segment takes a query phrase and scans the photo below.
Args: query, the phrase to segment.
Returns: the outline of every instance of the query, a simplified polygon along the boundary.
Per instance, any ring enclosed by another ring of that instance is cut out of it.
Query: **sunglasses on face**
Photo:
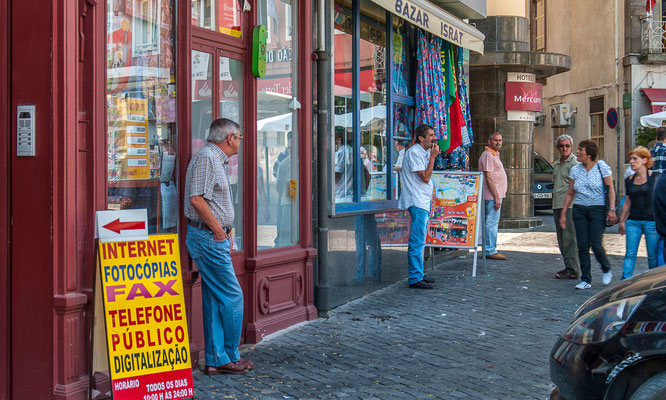
[[[557,147],[560,148],[570,148],[573,147],[569,144],[558,144]]]

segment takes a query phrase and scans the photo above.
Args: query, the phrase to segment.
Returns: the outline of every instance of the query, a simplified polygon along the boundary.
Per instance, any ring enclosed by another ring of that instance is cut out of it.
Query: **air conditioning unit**
[[[564,127],[570,125],[571,111],[570,104],[563,103],[559,104],[552,105],[550,111],[550,115],[551,127]]]
[[[541,126],[545,125],[545,114],[541,112],[536,112],[534,125],[537,126]]]

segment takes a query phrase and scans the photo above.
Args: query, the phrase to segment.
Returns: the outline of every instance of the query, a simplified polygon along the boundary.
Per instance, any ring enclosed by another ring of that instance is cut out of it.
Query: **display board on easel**
[[[426,246],[430,247],[449,248],[474,249],[474,255],[472,276],[476,277],[477,254],[478,248],[482,243],[482,230],[484,210],[483,205],[483,174],[479,172],[445,171],[434,171],[431,178],[434,185],[434,190],[428,227],[426,235]]]

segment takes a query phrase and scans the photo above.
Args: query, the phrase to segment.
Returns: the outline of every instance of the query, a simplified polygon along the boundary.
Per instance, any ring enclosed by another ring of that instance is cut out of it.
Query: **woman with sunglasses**
[[[652,198],[655,184],[660,174],[656,172],[647,170],[654,164],[649,150],[642,145],[629,152],[629,162],[634,174],[625,179],[625,200],[619,224],[619,234],[626,234],[626,250],[624,259],[622,280],[629,278],[633,275],[641,235],[645,235],[648,258],[648,269],[657,267],[659,235],[656,230],[655,219],[652,204]]]
[[[602,239],[607,219],[612,224],[617,222],[614,205],[615,201],[615,194],[612,181],[612,171],[609,165],[602,160],[597,161],[598,149],[597,144],[590,140],[582,140],[576,152],[577,161],[581,163],[571,168],[569,188],[565,200],[563,209],[567,209],[573,201],[573,208],[572,215],[575,226],[579,259],[581,271],[581,281],[576,285],[577,289],[591,289],[591,262],[589,252],[590,246],[597,260],[600,264],[603,272],[602,282],[605,286],[612,281],[612,273],[610,269],[610,263],[602,246]],[[559,225],[566,230],[566,218],[564,212],[560,218]],[[606,200],[604,184],[608,186],[608,203],[610,207],[606,213]]]

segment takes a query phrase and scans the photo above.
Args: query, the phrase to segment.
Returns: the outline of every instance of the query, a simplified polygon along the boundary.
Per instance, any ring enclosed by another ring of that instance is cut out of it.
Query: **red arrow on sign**
[[[145,221],[140,221],[120,222],[119,218],[107,224],[102,227],[116,233],[120,234],[121,230],[128,230],[145,229]]]

